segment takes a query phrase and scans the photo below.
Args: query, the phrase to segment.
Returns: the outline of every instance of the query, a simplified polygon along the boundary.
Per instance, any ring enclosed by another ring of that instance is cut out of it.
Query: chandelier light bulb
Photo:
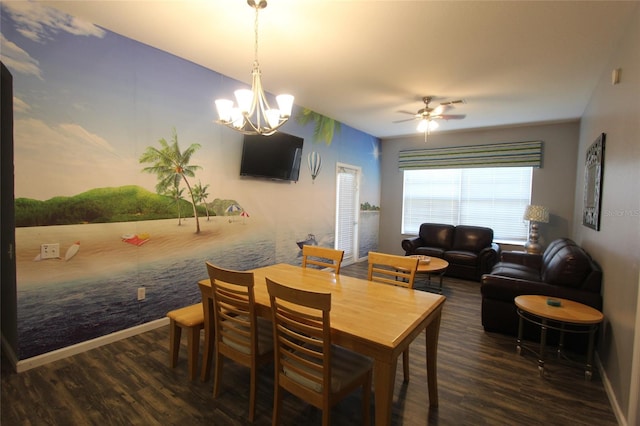
[[[290,117],[292,110],[294,100],[294,96],[287,94],[283,94],[276,97],[276,101],[278,105],[281,116],[286,117]]]
[[[233,101],[226,99],[219,99],[215,101],[216,107],[220,120],[226,122],[231,122],[231,114],[233,107]]]
[[[248,113],[251,111],[254,98],[254,95],[252,91],[248,89],[239,89],[234,92],[239,109],[244,113]]]

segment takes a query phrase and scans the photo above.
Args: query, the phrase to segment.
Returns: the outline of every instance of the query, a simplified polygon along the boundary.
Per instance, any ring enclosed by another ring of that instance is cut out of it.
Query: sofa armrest
[[[491,245],[482,249],[478,255],[479,261],[479,268],[480,274],[490,273],[494,265],[500,260],[501,256],[501,250],[500,246],[496,243],[491,243]]]
[[[502,251],[500,259],[501,262],[518,264],[521,265],[538,270],[542,267],[542,255],[536,254],[530,254],[525,252],[511,251]]]
[[[423,246],[424,244],[422,238],[418,237],[415,237],[411,238],[403,239],[401,243],[402,247],[405,251],[405,255],[410,255],[414,253],[417,248]]]

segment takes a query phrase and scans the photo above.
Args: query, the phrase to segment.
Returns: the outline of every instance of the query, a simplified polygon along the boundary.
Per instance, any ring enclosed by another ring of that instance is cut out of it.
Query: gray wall
[[[431,134],[426,145],[422,135],[413,135],[401,138],[383,139],[382,143],[381,170],[382,185],[379,245],[381,251],[399,254],[404,254],[400,244],[405,235],[401,235],[403,174],[398,168],[397,160],[399,150],[460,146],[539,140],[544,141],[543,168],[534,169],[532,187],[532,203],[548,207],[550,211],[550,223],[540,225],[540,242],[544,245],[556,238],[569,236],[573,225],[574,199],[576,176],[576,157],[578,153],[579,123],[575,121],[552,124],[452,132],[447,133],[440,131]]]
[[[639,320],[640,200],[640,6],[637,6],[625,35],[613,49],[610,61],[603,66],[603,72],[581,121],[579,150],[576,179],[582,181],[584,174],[584,161],[586,151],[600,133],[606,133],[601,227],[599,232],[581,225],[583,186],[577,185],[575,196],[574,227],[573,234],[575,239],[590,252],[603,268],[604,331],[598,353],[605,370],[607,378],[621,412],[627,419],[627,425],[640,425],[640,417],[637,412],[640,386],[640,353],[637,326]],[[617,68],[622,68],[620,85],[611,85],[611,71]],[[634,354],[634,339],[636,347]]]

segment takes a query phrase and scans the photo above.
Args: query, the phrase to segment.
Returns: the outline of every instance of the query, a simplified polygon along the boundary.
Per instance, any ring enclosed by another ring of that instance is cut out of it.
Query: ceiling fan
[[[450,120],[451,119],[462,119],[467,116],[463,114],[443,114],[454,105],[466,103],[466,101],[462,99],[454,100],[440,103],[437,107],[431,107],[430,104],[434,98],[433,96],[426,96],[422,98],[422,100],[426,106],[415,113],[407,111],[397,111],[400,113],[412,115],[412,118],[394,121],[394,123],[404,122],[414,120],[420,120],[417,129],[420,132],[425,132],[425,141],[429,132],[439,127],[436,119]]]

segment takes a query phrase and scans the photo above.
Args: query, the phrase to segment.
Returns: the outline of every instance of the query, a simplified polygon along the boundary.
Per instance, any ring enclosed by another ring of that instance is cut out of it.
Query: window
[[[526,240],[528,235],[528,225],[523,219],[523,213],[531,198],[532,167],[498,167],[490,168],[437,169],[417,170],[404,170],[402,234],[417,234],[421,224],[427,222],[460,225],[486,226],[492,228],[495,240]]]

